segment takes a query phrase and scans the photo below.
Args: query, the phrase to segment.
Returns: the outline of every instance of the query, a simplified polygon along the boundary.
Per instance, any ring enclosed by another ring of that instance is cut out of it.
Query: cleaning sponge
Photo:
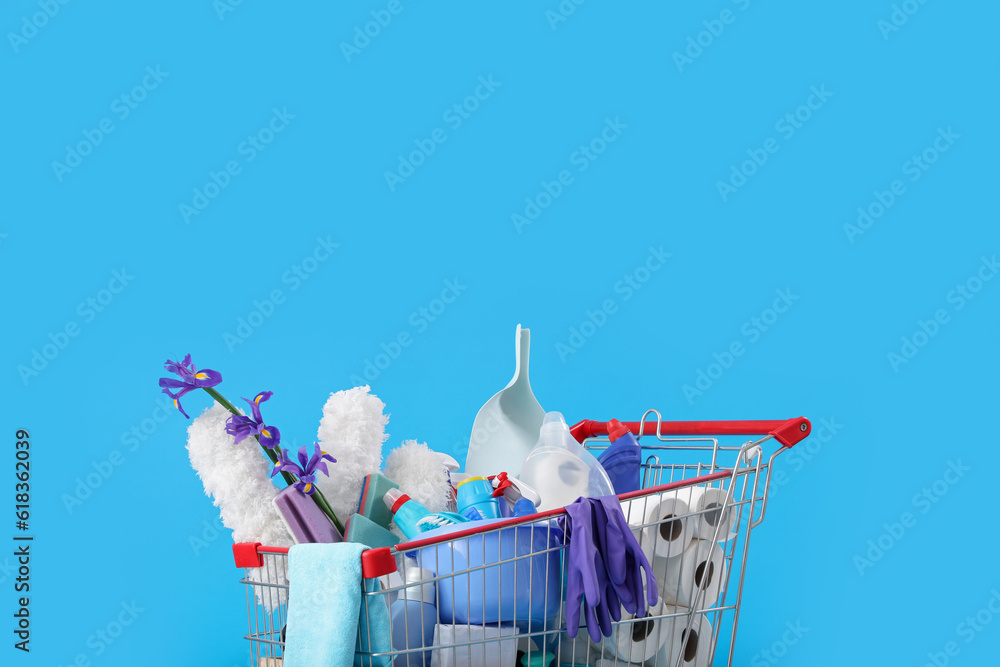
[[[392,512],[388,509],[383,501],[386,492],[391,489],[398,489],[399,485],[379,473],[375,473],[365,477],[362,486],[357,512],[381,527],[388,529],[392,521]]]
[[[346,531],[346,541],[365,545],[371,548],[391,547],[400,543],[400,538],[385,528],[373,522],[363,515],[355,514],[350,517]]]

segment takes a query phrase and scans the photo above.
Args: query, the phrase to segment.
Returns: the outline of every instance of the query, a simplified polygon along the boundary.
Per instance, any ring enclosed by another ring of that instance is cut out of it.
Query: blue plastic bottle
[[[493,496],[494,488],[487,478],[479,476],[474,476],[461,481],[457,487],[457,509],[460,514],[468,517],[467,510],[476,509],[483,519],[492,519],[501,518],[500,507],[497,498]]]
[[[393,514],[395,523],[408,539],[414,539],[424,532],[459,523],[468,522],[467,518],[455,513],[447,512],[432,513],[428,508],[418,501],[412,499],[398,489],[391,489],[384,495],[384,502]]]
[[[517,517],[521,517],[533,515],[537,513],[536,505],[528,498],[523,497],[515,503],[512,512],[512,516]]]
[[[621,494],[641,489],[640,469],[641,461],[641,447],[629,428],[617,420],[613,419],[608,422],[609,437],[611,444],[598,459],[610,478],[616,494]]]
[[[432,646],[435,626],[438,620],[434,582],[420,583],[435,576],[431,571],[417,567],[408,567],[405,572],[406,587],[402,590],[399,597],[392,605],[390,614],[391,619],[392,646],[395,651],[428,647]],[[393,661],[394,667],[428,667],[431,663],[431,650],[421,652],[417,651],[399,656]]]

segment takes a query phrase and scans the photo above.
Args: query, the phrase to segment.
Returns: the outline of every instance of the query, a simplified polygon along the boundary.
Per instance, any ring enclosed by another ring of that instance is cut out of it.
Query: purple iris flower
[[[226,433],[235,436],[235,443],[237,444],[250,435],[256,436],[261,446],[270,449],[278,446],[280,439],[280,432],[276,427],[265,425],[262,419],[259,404],[268,400],[274,393],[270,391],[265,391],[260,393],[252,400],[244,398],[251,406],[252,416],[234,415],[227,420]]]
[[[216,371],[208,369],[198,371],[191,361],[191,355],[187,354],[181,362],[172,361],[168,359],[165,363],[165,369],[169,372],[178,375],[181,379],[165,378],[159,378],[159,385],[164,393],[168,394],[173,400],[175,406],[186,418],[190,418],[180,405],[180,398],[189,392],[199,388],[211,388],[222,382],[222,375]],[[169,388],[180,389],[176,392],[171,392]]]
[[[307,447],[303,446],[298,453],[298,462],[290,460],[287,450],[281,450],[279,462],[275,465],[270,477],[274,477],[278,472],[290,472],[299,479],[293,486],[307,495],[314,495],[316,488],[315,484],[317,472],[322,472],[329,477],[329,471],[325,461],[336,462],[336,458],[321,450],[319,442],[315,442],[312,456],[307,455]]]

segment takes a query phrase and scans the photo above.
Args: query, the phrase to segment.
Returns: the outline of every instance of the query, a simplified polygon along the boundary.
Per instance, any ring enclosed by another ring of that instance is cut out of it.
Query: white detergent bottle
[[[538,441],[525,460],[519,478],[538,492],[542,502],[537,506],[539,511],[562,507],[570,504],[580,497],[596,497],[614,495],[613,486],[604,468],[593,455],[577,442],[560,412],[549,412],[545,414]]]
[[[390,608],[392,647],[395,651],[426,647],[429,649],[433,644],[434,628],[438,621],[434,581],[424,582],[434,576],[430,570],[409,566],[405,571],[405,587]],[[432,653],[428,650],[404,654],[395,658],[393,662],[394,667],[429,667]]]

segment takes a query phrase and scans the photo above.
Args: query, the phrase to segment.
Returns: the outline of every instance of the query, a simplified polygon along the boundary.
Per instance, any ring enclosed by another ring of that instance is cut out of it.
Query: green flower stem
[[[332,522],[341,534],[345,536],[345,529],[333,511],[325,497],[320,490],[318,486],[314,485],[315,492],[312,497],[314,501],[317,505]],[[229,401],[213,388],[209,387],[202,387],[218,403],[233,414],[237,416],[241,414]],[[282,476],[285,481],[287,486],[291,486],[298,480],[290,473],[282,471]],[[278,464],[278,458],[275,452],[271,449],[260,446],[274,464]],[[256,436],[253,436],[255,441],[260,445],[260,443]]]
[[[209,387],[202,387],[217,402],[234,415],[241,415],[241,413],[226,399],[213,388]],[[260,446],[274,464],[278,464],[278,458],[273,450]],[[282,472],[283,477],[289,486],[293,484],[297,481],[290,473]],[[252,436],[259,446],[260,443],[256,436]]]
[[[315,492],[312,497],[314,501],[333,523],[342,536],[346,536],[346,530],[333,511],[322,492],[317,485],[314,485]]]

